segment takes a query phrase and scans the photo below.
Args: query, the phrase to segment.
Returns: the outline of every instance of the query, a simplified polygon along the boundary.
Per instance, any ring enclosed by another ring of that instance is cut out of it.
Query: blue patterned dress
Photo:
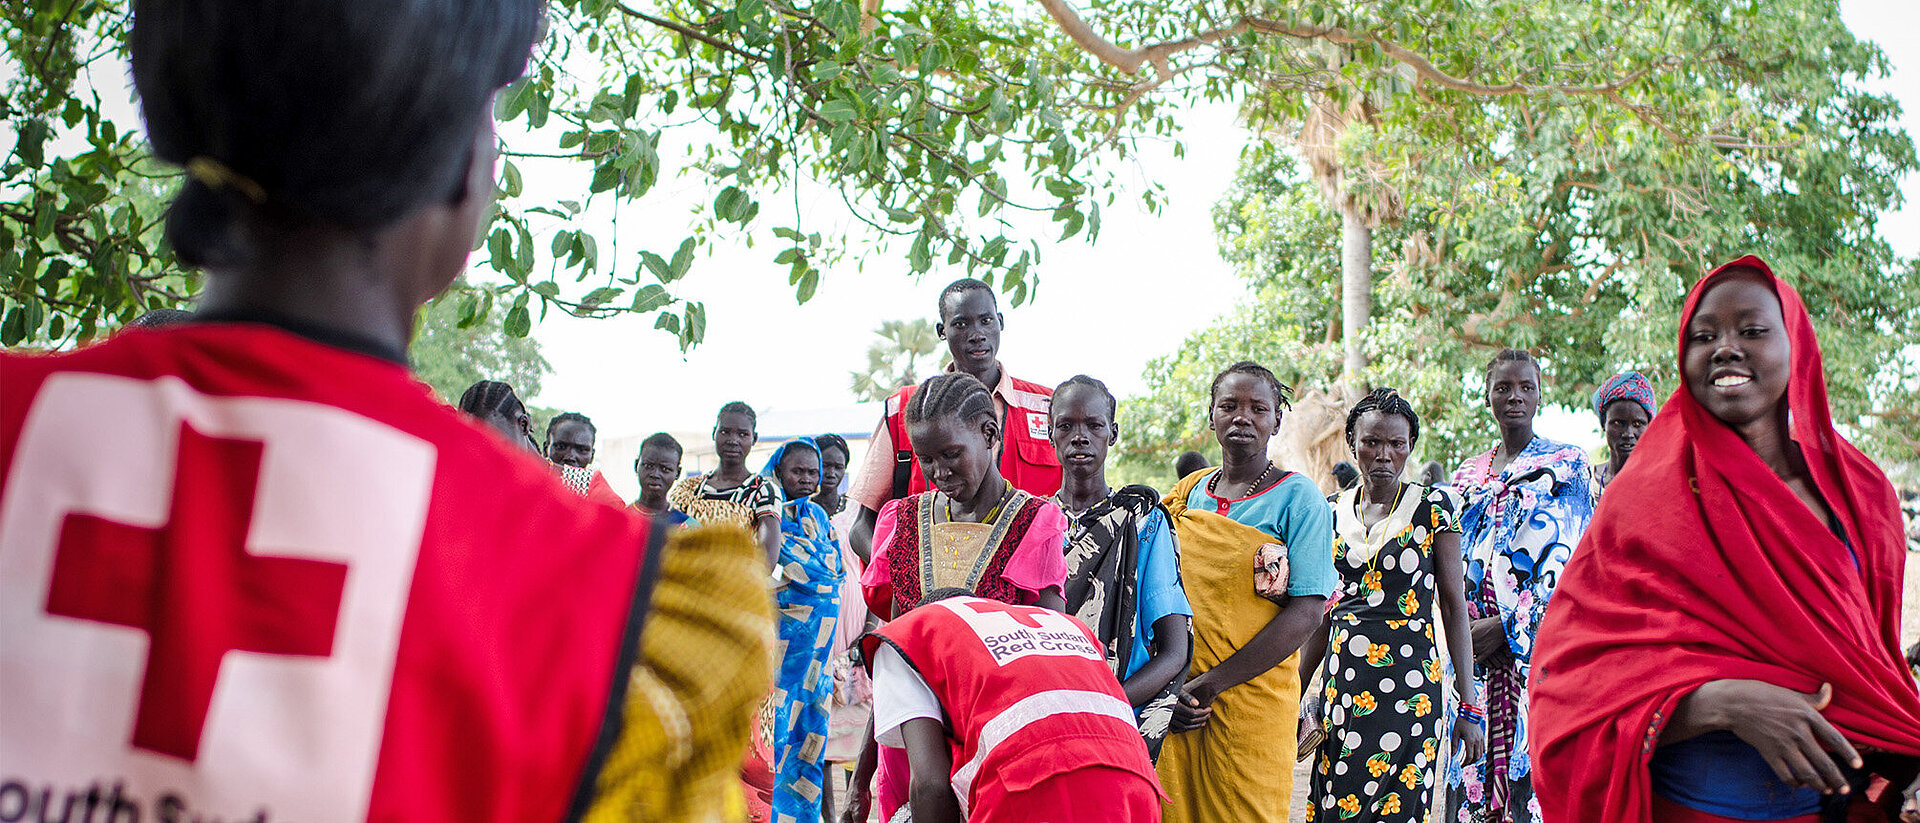
[[[783,584],[778,590],[780,663],[774,696],[774,789],[772,805],[775,823],[820,821],[825,772],[825,757],[833,679],[828,669],[844,577],[840,548],[824,508],[804,498],[781,506],[782,547],[778,572]]]
[[[1493,472],[1494,449],[1473,458],[1455,474],[1452,482],[1466,503],[1460,518],[1470,620],[1497,615],[1503,622],[1513,661],[1493,668],[1475,665],[1475,685],[1485,696],[1488,719],[1488,756],[1478,764],[1449,764],[1450,805],[1457,823],[1539,820],[1538,805],[1532,796],[1525,683],[1529,672],[1535,634],[1566,563],[1592,517],[1594,506],[1586,457],[1580,448],[1537,437],[1502,470]]]

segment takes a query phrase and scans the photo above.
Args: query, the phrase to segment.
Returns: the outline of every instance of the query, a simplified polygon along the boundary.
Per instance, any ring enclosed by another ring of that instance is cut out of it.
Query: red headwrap
[[[1735,432],[1697,403],[1684,384],[1673,394],[1610,489],[1568,565],[1538,634],[1531,697],[1535,789],[1548,821],[1648,822],[1652,795],[1648,764],[1658,736],[1680,699],[1711,679],[1755,679],[1807,693],[1831,682],[1833,699],[1823,714],[1855,746],[1920,756],[1920,694],[1897,649],[1904,554],[1901,522],[1894,491],[1880,469],[1834,431],[1820,351],[1805,305],[1758,257],[1746,256],[1721,267],[1695,285],[1681,314],[1680,352],[1684,360],[1687,325],[1705,291],[1732,268],[1761,271],[1780,299],[1792,351],[1787,397],[1791,431],[1818,486],[1858,555],[1858,559]]]

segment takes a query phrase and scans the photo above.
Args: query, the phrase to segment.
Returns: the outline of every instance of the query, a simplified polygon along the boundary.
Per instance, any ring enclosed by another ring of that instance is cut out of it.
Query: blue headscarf
[[[783,501],[787,500],[784,488],[777,474],[778,467],[789,450],[797,446],[813,451],[818,458],[820,450],[814,438],[806,436],[801,436],[784,443],[774,450],[767,463],[759,473],[773,481],[776,492]]]
[[[1648,379],[1637,371],[1627,371],[1615,375],[1604,382],[1593,394],[1593,408],[1604,424],[1606,406],[1617,400],[1630,400],[1639,404],[1651,419],[1656,413],[1656,402],[1653,389]]]

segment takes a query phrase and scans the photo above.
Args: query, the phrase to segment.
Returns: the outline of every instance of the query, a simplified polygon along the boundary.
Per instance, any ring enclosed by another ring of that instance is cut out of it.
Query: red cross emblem
[[[969,602],[963,606],[981,614],[1003,614],[1021,625],[1036,629],[1048,628],[1039,618],[1056,614],[1045,610],[1037,610],[1038,607],[1016,606],[994,601],[989,602]]]
[[[347,571],[345,564],[248,553],[246,543],[263,451],[261,442],[210,438],[182,424],[168,523],[158,529],[139,528],[80,514],[67,516],[58,545],[46,608],[49,614],[142,629],[151,639],[132,739],[134,747],[195,760],[222,661],[228,651],[323,657],[331,656]]]

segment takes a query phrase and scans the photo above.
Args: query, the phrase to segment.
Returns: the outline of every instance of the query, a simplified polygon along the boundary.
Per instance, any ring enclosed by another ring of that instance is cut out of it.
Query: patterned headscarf
[[[1593,394],[1593,407],[1596,414],[1604,420],[1606,406],[1617,400],[1630,400],[1639,404],[1651,419],[1656,413],[1656,402],[1652,386],[1646,377],[1636,371],[1627,371],[1615,375],[1604,382]]]
[[[759,473],[773,481],[772,485],[781,500],[786,501],[785,491],[777,475],[777,469],[789,449],[798,447],[813,451],[817,456],[820,450],[814,438],[805,436],[800,436],[780,445],[771,455],[768,461]]]

